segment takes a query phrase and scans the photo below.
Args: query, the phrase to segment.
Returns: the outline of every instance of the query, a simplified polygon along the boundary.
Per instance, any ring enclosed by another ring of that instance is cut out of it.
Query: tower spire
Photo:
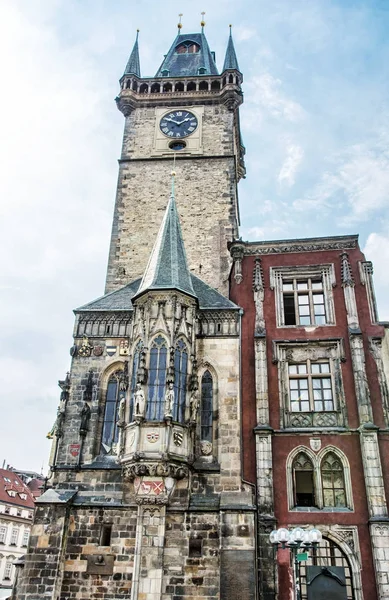
[[[235,50],[232,35],[232,25],[230,25],[230,31],[228,43],[224,63],[223,68],[223,72],[226,70],[232,69],[240,71]]]
[[[196,297],[187,261],[180,223],[175,198],[175,171],[171,171],[171,194],[162,223],[136,296],[137,296],[149,290],[168,289],[176,289],[192,296]]]
[[[124,74],[127,75],[131,74],[139,77],[141,76],[140,69],[139,51],[138,44],[139,29],[137,29],[136,38],[131,54],[125,69]]]

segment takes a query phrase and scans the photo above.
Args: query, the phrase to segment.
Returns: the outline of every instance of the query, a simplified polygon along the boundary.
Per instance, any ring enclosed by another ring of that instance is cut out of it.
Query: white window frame
[[[30,535],[30,531],[26,529],[25,529],[23,533],[22,544],[23,547],[27,547],[28,545]]]
[[[17,528],[13,528],[12,531],[11,535],[11,539],[10,544],[13,545],[17,545],[18,540],[19,536],[19,529]]]
[[[12,572],[12,562],[8,561],[6,561],[4,570],[4,574],[3,579],[8,580],[12,579],[11,578]]]
[[[5,544],[6,542],[8,530],[8,527],[6,526],[0,526],[0,543]]]
[[[319,265],[283,266],[270,268],[270,288],[275,291],[276,321],[278,328],[315,327],[325,327],[335,325],[335,313],[332,287],[333,288],[336,284],[334,264],[323,264]],[[294,325],[285,325],[284,306],[284,296],[283,283],[287,280],[305,281],[309,279],[322,279],[326,320],[326,324],[317,324],[313,323],[305,325],[296,324]]]

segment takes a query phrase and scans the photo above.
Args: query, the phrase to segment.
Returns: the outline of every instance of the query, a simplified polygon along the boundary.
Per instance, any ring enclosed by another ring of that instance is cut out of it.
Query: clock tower
[[[238,236],[239,214],[237,183],[245,172],[239,122],[239,107],[243,100],[241,86],[243,78],[240,72],[231,35],[229,39],[222,73],[218,72],[214,54],[209,48],[202,24],[201,33],[182,33],[179,25],[178,34],[154,77],[142,77],[140,70],[138,36],[120,83],[120,92],[115,102],[125,118],[125,122],[107,275],[106,292],[111,292],[141,276],[145,270],[166,204],[166,188],[173,161],[177,175],[178,212],[181,222],[190,271],[227,296],[230,259],[227,244]]]

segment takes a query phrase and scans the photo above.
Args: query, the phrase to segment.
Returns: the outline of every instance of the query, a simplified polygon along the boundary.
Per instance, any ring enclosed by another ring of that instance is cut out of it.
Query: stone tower
[[[107,276],[106,292],[112,291],[143,275],[165,206],[168,177],[175,156],[176,161],[178,206],[190,270],[222,293],[227,294],[230,263],[227,243],[237,237],[239,221],[237,183],[245,173],[239,122],[239,107],[243,100],[241,86],[243,78],[240,72],[231,35],[228,45],[222,73],[218,73],[214,53],[210,51],[203,29],[201,33],[189,34],[179,33],[154,77],[141,77],[137,39],[120,83],[121,88],[116,103],[125,118],[125,122]]]
[[[240,381],[240,308],[226,297],[229,264],[227,242],[237,234],[238,218],[236,185],[242,170],[238,109],[241,99],[241,76],[230,36],[222,76],[217,73],[215,61],[203,33],[178,36],[154,79],[140,78],[137,41],[128,62],[117,101],[126,121],[107,280],[107,294],[77,309],[70,371],[60,383],[61,393],[56,422],[51,433],[53,440],[48,488],[39,499],[29,547],[15,596],[19,600],[67,600],[123,598],[134,600],[171,600],[188,597],[233,599],[239,589],[245,600],[255,599],[255,509],[252,488],[242,480]],[[176,172],[169,174],[176,154]]]

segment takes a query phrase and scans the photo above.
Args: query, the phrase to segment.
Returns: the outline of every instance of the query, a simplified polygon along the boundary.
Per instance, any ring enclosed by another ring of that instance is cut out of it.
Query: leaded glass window
[[[315,506],[314,479],[314,471],[312,462],[304,452],[300,452],[295,458],[293,462],[294,495],[295,506],[300,507]]]
[[[187,376],[188,356],[186,344],[181,340],[179,340],[175,349],[174,362],[175,379],[174,384],[175,397],[174,402],[173,419],[180,422],[185,422],[186,395],[186,384]]]
[[[118,414],[120,401],[125,395],[125,390],[120,390],[120,381],[123,374],[123,370],[118,370],[109,377],[107,388],[102,439],[102,449],[105,453],[109,453],[115,446],[118,440],[119,429],[117,428]]]
[[[212,443],[213,439],[213,432],[212,428],[213,424],[213,381],[211,373],[208,370],[204,372],[201,382],[201,441],[208,441]]]
[[[162,421],[164,416],[164,399],[166,384],[167,354],[167,345],[165,340],[162,336],[158,336],[153,342],[150,351],[149,378],[148,391],[147,411],[146,416],[147,420],[153,420]]]
[[[135,348],[133,359],[132,369],[131,388],[131,395],[130,410],[129,421],[131,422],[133,419],[133,412],[134,408],[133,403],[133,396],[135,391],[137,380],[137,374],[140,363],[142,353],[143,349],[143,342],[139,341]]]
[[[284,280],[282,287],[283,292],[284,320],[284,325],[322,325],[327,323],[326,316],[323,282],[321,278],[309,278],[305,280],[294,279],[290,280]]]
[[[342,462],[340,460],[333,452],[329,452],[323,459],[321,465],[321,472],[323,495],[323,507],[346,507],[346,496],[344,474]]]

